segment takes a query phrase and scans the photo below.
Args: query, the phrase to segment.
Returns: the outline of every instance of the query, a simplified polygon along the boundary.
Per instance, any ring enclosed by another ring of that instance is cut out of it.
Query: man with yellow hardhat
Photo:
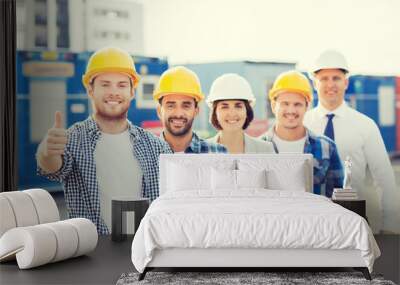
[[[279,75],[269,93],[269,98],[271,102],[271,108],[276,118],[276,124],[265,134],[261,138],[267,141],[272,142],[277,153],[311,153],[314,157],[314,193],[331,197],[334,188],[341,188],[344,176],[341,162],[334,142],[325,136],[317,136],[314,134],[303,125],[303,118],[312,99],[312,88],[307,78],[299,72],[295,71],[288,71]]]
[[[134,97],[134,89],[139,80],[132,57],[126,52],[120,49],[112,47],[108,47],[99,50],[92,55],[88,61],[87,68],[82,80],[93,107],[93,114],[86,120],[75,124],[65,131],[61,113],[56,111],[54,126],[50,129],[38,148],[37,154],[38,172],[49,179],[61,182],[63,186],[66,203],[70,218],[83,217],[90,219],[96,225],[99,234],[109,234],[111,223],[111,200],[112,196],[146,197],[152,200],[158,196],[158,162],[159,154],[172,152],[166,143],[150,133],[132,124],[127,119],[127,114],[131,101]]]
[[[372,119],[347,105],[344,99],[349,82],[349,69],[347,61],[343,54],[336,50],[327,50],[318,55],[309,73],[313,80],[314,86],[318,94],[318,105],[306,113],[304,121],[305,125],[317,134],[324,134],[330,137],[335,141],[342,161],[350,158],[352,165],[352,189],[356,190],[361,199],[367,199],[367,216],[372,229],[376,234],[381,230],[394,233],[400,233],[400,188],[396,186],[394,172],[378,126]]]
[[[204,99],[199,80],[196,74],[187,68],[182,66],[178,66],[169,69],[163,73],[153,94],[154,100],[158,102],[157,112],[164,128],[161,137],[168,143],[175,153],[225,153],[226,149],[221,145],[207,142],[199,137],[193,132],[192,127],[193,122],[199,111],[199,102]]]

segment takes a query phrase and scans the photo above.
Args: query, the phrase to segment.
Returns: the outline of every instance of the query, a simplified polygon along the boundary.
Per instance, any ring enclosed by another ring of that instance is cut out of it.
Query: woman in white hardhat
[[[275,153],[272,144],[249,136],[244,131],[249,125],[253,119],[254,115],[252,107],[254,106],[256,100],[252,92],[250,85],[247,80],[237,74],[229,73],[218,77],[212,84],[209,95],[206,101],[211,110],[210,117],[210,122],[218,131],[217,135],[208,139],[208,141],[221,144],[227,148],[229,153]]]

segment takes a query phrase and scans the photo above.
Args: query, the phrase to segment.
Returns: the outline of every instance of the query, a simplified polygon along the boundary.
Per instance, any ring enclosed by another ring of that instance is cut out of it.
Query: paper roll
[[[39,223],[37,212],[32,200],[29,195],[21,191],[14,191],[12,192],[3,192],[2,195],[3,197],[7,198],[13,210],[15,217],[17,227],[22,227],[36,225]]]
[[[14,213],[10,203],[7,198],[2,195],[4,193],[0,193],[0,237],[6,232],[10,229],[15,228],[16,226],[16,221]]]
[[[74,256],[75,257],[85,254],[95,249],[97,245],[98,239],[98,235],[96,227],[90,220],[83,218],[75,218],[73,219],[65,220],[64,222],[68,223],[75,227],[78,234],[78,248]]]
[[[56,253],[54,257],[50,262],[55,262],[70,258],[74,256],[78,248],[78,234],[75,229],[72,225],[63,221],[59,221],[57,222],[40,225],[46,227],[52,230],[56,236],[57,246]]]
[[[0,240],[0,258],[8,259],[14,255],[16,255],[17,262],[20,269],[27,269],[48,263],[53,260],[56,253],[57,243],[55,233],[49,228],[39,225],[35,226],[14,228],[5,233]]]
[[[48,191],[41,189],[31,189],[23,191],[23,192],[29,195],[32,200],[36,210],[40,224],[55,222],[60,220],[59,213],[57,206],[53,198]]]

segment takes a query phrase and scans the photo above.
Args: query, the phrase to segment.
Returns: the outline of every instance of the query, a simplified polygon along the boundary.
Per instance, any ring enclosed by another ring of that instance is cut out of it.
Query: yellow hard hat
[[[157,101],[164,96],[170,94],[180,94],[189,96],[194,98],[198,102],[204,99],[204,95],[201,90],[200,82],[198,76],[194,72],[187,68],[182,66],[178,66],[169,69],[164,72],[161,76],[157,86],[153,94],[153,98]]]
[[[121,49],[114,47],[107,47],[99,50],[92,55],[89,60],[87,66],[86,71],[82,78],[83,85],[87,88],[89,84],[93,77],[100,73],[107,72],[117,72],[124,73],[131,77],[133,83],[133,87],[136,87],[138,83],[140,78],[136,71],[133,59],[127,52]]]
[[[273,86],[269,92],[269,98],[272,102],[282,91],[297,93],[304,96],[307,102],[312,101],[313,93],[311,85],[309,81],[306,76],[301,73],[297,71],[292,70],[292,71],[283,72],[278,76],[273,85]]]

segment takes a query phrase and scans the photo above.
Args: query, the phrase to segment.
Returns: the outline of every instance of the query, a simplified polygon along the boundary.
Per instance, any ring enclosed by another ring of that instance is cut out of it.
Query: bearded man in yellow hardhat
[[[312,88],[310,83],[306,76],[297,71],[287,71],[278,76],[269,92],[269,98],[271,102],[271,107],[276,119],[275,125],[265,134],[260,138],[273,143],[276,153],[311,153],[314,157],[314,163],[313,174],[314,178],[313,193],[331,197],[333,192],[334,188],[342,188],[344,175],[341,161],[339,157],[335,143],[327,137],[323,136],[318,136],[314,134],[304,126],[303,119],[309,105],[312,101]]]
[[[200,82],[196,74],[188,68],[182,66],[178,66],[169,69],[162,74],[153,95],[154,100],[158,102],[157,112],[164,128],[161,134],[161,138],[167,142],[175,153],[226,153],[227,151],[225,147],[219,144],[208,142],[200,138],[192,129],[192,125],[195,118],[199,112],[199,102],[203,100],[204,96],[201,90]]]
[[[63,186],[68,212],[70,218],[82,217],[90,219],[96,226],[99,234],[109,234],[111,225],[111,196],[147,197],[152,200],[159,196],[158,188],[159,168],[158,164],[159,154],[172,152],[169,146],[163,141],[149,132],[134,125],[126,118],[130,104],[135,94],[135,90],[140,78],[136,71],[133,59],[126,51],[115,47],[106,47],[95,52],[89,59],[85,73],[82,80],[92,105],[93,113],[84,121],[76,123],[68,129],[64,129],[63,116],[61,112],[56,112],[53,127],[49,129],[45,137],[38,147],[37,155],[38,173],[46,178],[60,182]]]

